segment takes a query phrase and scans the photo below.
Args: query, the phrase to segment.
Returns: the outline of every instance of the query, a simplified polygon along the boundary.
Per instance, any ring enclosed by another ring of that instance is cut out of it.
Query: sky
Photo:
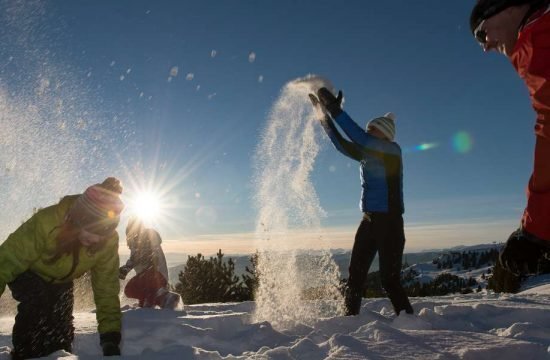
[[[5,238],[37,208],[48,206],[66,194],[82,192],[87,186],[114,174],[124,183],[126,204],[145,190],[160,194],[161,215],[153,222],[172,252],[209,253],[219,248],[228,253],[254,252],[258,204],[254,204],[253,158],[272,107],[287,82],[313,73],[325,77],[345,93],[345,110],[362,126],[370,119],[391,111],[397,115],[397,140],[404,150],[404,175],[406,251],[504,241],[517,226],[525,203],[524,189],[532,169],[534,114],[523,84],[504,55],[484,54],[469,32],[468,17],[474,1],[441,2],[433,0],[405,1],[222,1],[0,1],[0,151],[0,185],[6,191],[0,200],[0,238]],[[320,137],[321,149],[310,177],[326,215],[321,225],[331,248],[351,248],[354,233],[361,216],[358,206],[360,193],[358,164],[336,152],[326,137]],[[292,234],[292,239],[301,246],[317,247],[314,239]],[[127,213],[119,229],[122,235]]]

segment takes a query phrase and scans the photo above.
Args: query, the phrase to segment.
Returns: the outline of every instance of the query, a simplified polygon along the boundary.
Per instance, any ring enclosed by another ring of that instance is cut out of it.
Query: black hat
[[[485,20],[491,17],[512,6],[517,6],[527,4],[536,4],[541,2],[541,0],[478,0],[471,13],[470,20],[470,29],[473,34],[475,30],[483,20]]]

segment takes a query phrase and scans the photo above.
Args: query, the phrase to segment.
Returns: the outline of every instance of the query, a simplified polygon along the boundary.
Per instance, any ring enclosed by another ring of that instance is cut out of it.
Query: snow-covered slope
[[[250,323],[251,315],[254,310],[254,303],[208,304],[187,306],[181,311],[126,308],[124,312],[122,359],[326,359],[497,359],[502,360],[511,359],[534,360],[550,358],[550,296],[546,285],[540,285],[521,294],[501,295],[482,293],[454,296],[419,298],[411,299],[418,315],[394,317],[388,299],[364,299],[361,314],[355,317],[338,317],[321,319],[313,326],[298,324],[290,329],[275,329],[268,323]],[[74,347],[74,355],[59,352],[49,357],[55,359],[92,359],[100,356],[94,313],[76,313],[77,332]],[[0,346],[9,346],[13,316],[0,319]],[[0,353],[0,360],[8,360],[9,356],[5,347]]]

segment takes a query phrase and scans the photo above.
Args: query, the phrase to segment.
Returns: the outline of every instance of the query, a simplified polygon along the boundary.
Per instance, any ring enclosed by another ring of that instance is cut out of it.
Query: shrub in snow
[[[235,275],[235,262],[230,257],[226,262],[223,258],[224,255],[220,249],[216,256],[207,259],[199,253],[197,256],[189,256],[183,271],[179,273],[179,281],[175,287],[175,291],[180,294],[184,303],[189,304],[220,302],[229,302],[251,300],[254,284],[257,284],[254,271],[247,267],[247,274],[243,275],[243,280]]]

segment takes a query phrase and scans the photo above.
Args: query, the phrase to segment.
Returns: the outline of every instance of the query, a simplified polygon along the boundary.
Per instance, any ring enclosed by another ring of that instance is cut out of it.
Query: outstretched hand
[[[317,103],[322,107],[324,111],[331,115],[332,118],[336,118],[342,112],[341,105],[343,97],[342,91],[339,91],[337,96],[334,96],[327,88],[323,87],[318,90],[316,99]],[[311,100],[311,94],[310,97]]]

